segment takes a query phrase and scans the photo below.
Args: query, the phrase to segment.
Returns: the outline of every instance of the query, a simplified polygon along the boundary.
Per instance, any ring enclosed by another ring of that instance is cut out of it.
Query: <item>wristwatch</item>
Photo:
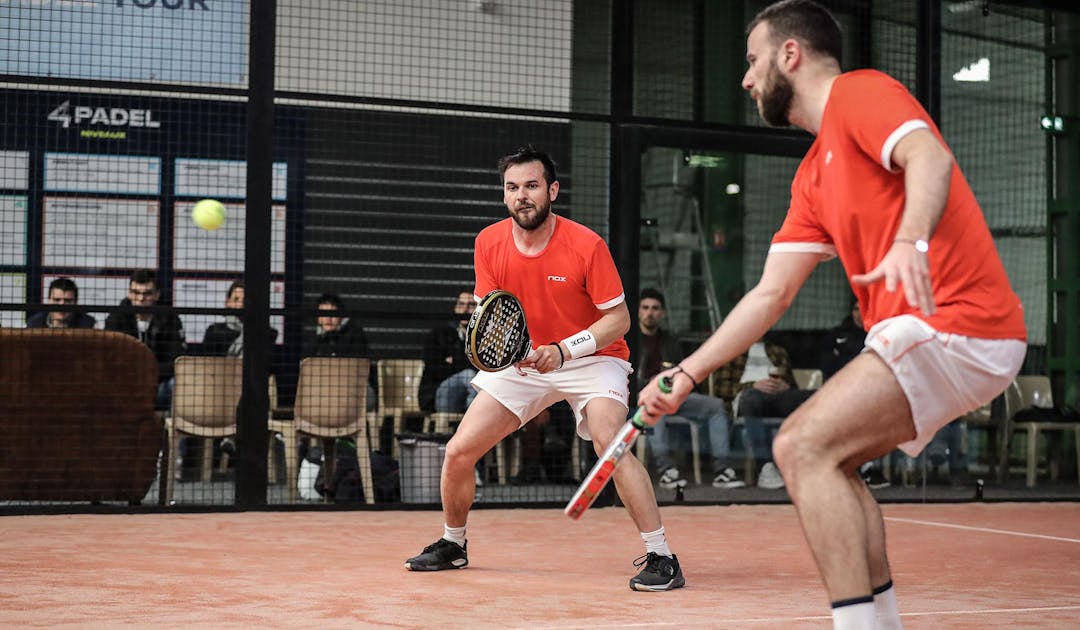
[[[911,244],[918,252],[925,254],[929,251],[929,247],[928,241],[921,239],[917,239],[897,238],[893,240],[895,242]]]

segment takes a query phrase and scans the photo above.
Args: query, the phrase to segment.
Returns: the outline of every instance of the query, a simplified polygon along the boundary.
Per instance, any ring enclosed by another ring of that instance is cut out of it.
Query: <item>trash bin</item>
[[[397,433],[396,437],[399,445],[400,463],[401,499],[403,503],[437,504],[441,502],[440,491],[441,470],[445,454],[446,442],[451,438],[450,434],[432,433]]]

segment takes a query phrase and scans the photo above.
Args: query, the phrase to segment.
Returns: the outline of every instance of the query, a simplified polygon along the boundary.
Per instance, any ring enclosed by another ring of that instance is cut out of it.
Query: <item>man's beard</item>
[[[774,61],[770,66],[768,76],[769,89],[762,92],[759,102],[759,111],[764,121],[769,125],[775,127],[784,127],[790,125],[789,115],[794,95],[793,87],[790,81],[780,73]]]
[[[531,231],[540,227],[546,220],[550,214],[551,205],[548,203],[541,205],[535,206],[536,212],[533,214],[531,219],[524,219],[520,214],[521,208],[511,214],[515,222],[524,230]]]

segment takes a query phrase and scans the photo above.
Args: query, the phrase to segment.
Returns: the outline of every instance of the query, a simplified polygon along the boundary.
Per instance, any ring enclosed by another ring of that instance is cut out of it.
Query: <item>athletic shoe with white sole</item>
[[[757,484],[759,488],[768,489],[779,489],[785,487],[785,483],[779,470],[773,462],[766,462],[762,467],[758,477]]]
[[[685,581],[677,557],[673,555],[671,557],[649,552],[644,556],[637,558],[634,562],[635,567],[645,566],[636,576],[630,580],[629,585],[632,590],[641,591],[666,591],[685,586]]]
[[[667,489],[674,489],[680,487],[684,487],[688,484],[687,480],[681,478],[679,470],[673,466],[669,466],[662,471],[658,484],[661,487]]]
[[[728,467],[716,474],[712,482],[713,488],[733,489],[742,488],[746,485],[744,481],[738,478],[737,472],[731,467]]]
[[[441,538],[434,543],[424,548],[423,552],[419,555],[409,559],[405,563],[405,568],[411,571],[434,571],[465,568],[468,564],[466,549],[467,545],[459,545],[444,538]]]

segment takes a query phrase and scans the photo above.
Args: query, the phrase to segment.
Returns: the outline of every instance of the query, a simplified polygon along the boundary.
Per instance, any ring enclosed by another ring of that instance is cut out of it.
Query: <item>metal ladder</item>
[[[672,274],[675,270],[677,260],[676,253],[680,251],[689,251],[700,255],[701,276],[691,276],[691,294],[695,280],[699,282],[701,292],[705,295],[706,308],[710,324],[713,330],[719,326],[722,318],[715,292],[715,285],[709,261],[708,244],[702,223],[700,203],[692,189],[679,180],[681,161],[677,155],[672,168],[672,181],[662,184],[646,185],[642,199],[642,227],[655,264],[658,289],[668,298],[669,310],[674,303],[669,294]],[[673,191],[678,200],[671,213],[670,228],[660,219],[649,216],[649,191],[665,190]]]

